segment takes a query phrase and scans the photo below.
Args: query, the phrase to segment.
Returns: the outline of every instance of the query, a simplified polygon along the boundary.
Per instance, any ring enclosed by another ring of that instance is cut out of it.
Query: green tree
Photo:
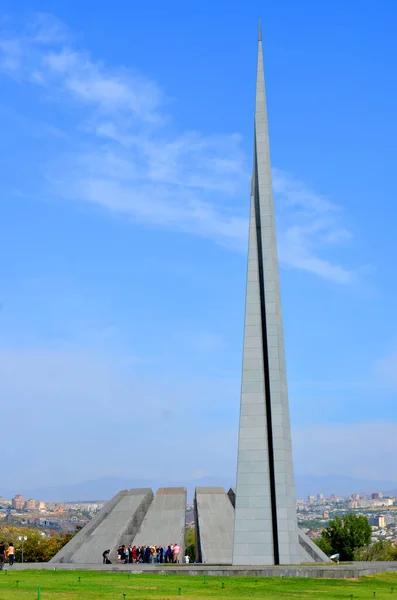
[[[356,551],[355,556],[355,560],[362,561],[397,561],[397,547],[387,540],[381,540],[376,542],[368,548],[362,548]]]
[[[195,562],[196,558],[196,547],[195,528],[193,527],[189,527],[186,529],[185,544],[185,553],[189,556],[190,560],[190,562]]]
[[[332,555],[334,553],[329,540],[322,536],[318,539],[314,540],[317,545],[328,557]]]
[[[333,554],[340,553],[340,561],[353,560],[355,552],[359,549],[369,545],[371,541],[371,527],[367,518],[363,516],[358,516],[352,512],[342,518],[338,517],[330,521],[329,526],[322,532],[321,543],[326,547],[330,548]]]
[[[47,562],[60,551],[63,546],[73,537],[73,534],[66,534],[62,533],[48,537],[42,535],[42,532],[37,528],[31,527],[25,528],[12,525],[2,525],[0,528],[0,538],[7,543],[13,542],[15,549],[15,558],[16,562],[21,562],[22,556],[22,543],[18,540],[19,536],[26,536],[27,540],[24,543],[24,562]]]

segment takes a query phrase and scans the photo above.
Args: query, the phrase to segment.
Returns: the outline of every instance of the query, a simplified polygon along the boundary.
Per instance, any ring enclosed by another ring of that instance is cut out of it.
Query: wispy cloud
[[[181,379],[179,370],[169,374],[170,380],[166,382],[143,374],[142,365],[122,356],[63,349],[31,348],[20,349],[0,347],[0,397],[8,399],[2,414],[5,422],[15,416],[15,406],[23,406],[25,419],[20,422],[19,433],[22,438],[30,439],[34,430],[34,452],[27,453],[17,448],[12,462],[8,461],[2,470],[4,480],[17,489],[24,486],[90,479],[108,472],[132,475],[128,465],[116,466],[112,453],[99,459],[93,448],[112,447],[120,440],[130,441],[132,429],[135,444],[148,446],[145,460],[134,467],[134,477],[146,477],[147,472],[166,483],[173,480],[189,481],[191,472],[204,472],[221,478],[227,472],[234,481],[234,451],[237,441],[237,410],[232,409],[234,423],[224,422],[221,428],[216,416],[220,406],[226,406],[230,415],[230,397],[236,396],[235,408],[238,403],[238,386],[233,382],[216,379]],[[59,442],[60,427],[72,433],[74,441],[70,450],[67,463],[60,469],[57,453],[48,453],[48,447],[56,447]],[[164,456],[159,457],[158,442],[163,439],[175,441],[182,450],[182,458],[173,464]],[[196,424],[193,429],[186,426],[187,416]],[[79,460],[83,454],[88,456],[86,461]],[[120,410],[111,410],[116,404]]]
[[[300,395],[304,389],[306,393],[321,392],[323,396],[323,402],[329,403],[329,397],[328,393],[343,392],[366,392],[366,398],[361,396],[360,401],[362,405],[366,402],[373,407],[373,402],[374,394],[377,394],[377,407],[384,403],[394,402],[394,396],[390,396],[387,392],[397,390],[397,349],[395,345],[390,352],[379,357],[370,363],[364,365],[364,371],[366,376],[361,379],[353,379],[349,380],[336,378],[333,380],[290,380],[290,387],[295,390]],[[343,394],[333,401],[333,407],[339,408],[338,401],[342,404],[346,401]],[[305,401],[310,402],[310,396],[305,396]],[[321,399],[316,401],[321,404]]]
[[[397,389],[397,349],[395,349],[387,356],[383,357],[375,362],[374,370],[377,380],[381,383],[382,387],[392,389]]]
[[[160,119],[157,110],[161,100],[161,92],[154,82],[144,77],[135,75],[123,69],[111,71],[102,65],[91,61],[87,54],[74,51],[68,48],[63,48],[58,51],[49,51],[43,55],[40,69],[35,72],[39,74],[39,83],[48,84],[48,78],[52,79],[79,101],[90,105],[97,109],[103,114],[125,113],[129,118],[133,116],[144,121],[156,121]]]
[[[53,191],[68,199],[87,202],[146,225],[177,230],[212,239],[221,244],[245,251],[248,222],[249,167],[239,134],[205,135],[199,132],[177,133],[167,112],[168,103],[163,92],[153,80],[124,67],[111,67],[91,57],[88,52],[72,46],[72,36],[65,26],[53,17],[41,14],[34,19],[21,32],[9,31],[0,37],[0,68],[20,81],[28,81],[50,92],[54,101],[73,103],[82,110],[78,112],[73,151],[48,165],[47,174]],[[279,249],[281,263],[286,267],[303,270],[337,283],[346,284],[353,281],[354,273],[334,257],[335,249],[349,241],[352,233],[343,226],[343,213],[335,204],[311,190],[303,183],[280,170],[274,170],[274,187],[278,209]]]
[[[315,475],[322,475],[328,473],[335,473],[357,477],[364,476],[375,479],[396,479],[395,472],[395,458],[397,450],[397,422],[393,421],[370,421],[351,424],[336,423],[330,424],[312,424],[294,428],[293,435],[294,454],[297,471]]]
[[[342,284],[350,283],[354,277],[353,271],[324,257],[324,253],[331,248],[348,242],[353,234],[343,226],[342,212],[341,208],[323,196],[314,192],[301,181],[278,169],[274,169],[273,176],[274,189],[280,212],[281,229],[279,235],[279,252],[281,262],[291,268],[301,269]]]

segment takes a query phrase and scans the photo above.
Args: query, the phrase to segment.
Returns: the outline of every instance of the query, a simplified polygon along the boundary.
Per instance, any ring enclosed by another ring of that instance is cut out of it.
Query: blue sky
[[[296,473],[314,475],[336,474],[397,481],[393,456],[397,451],[397,326],[394,301],[397,293],[395,227],[397,213],[395,172],[397,127],[395,106],[397,49],[394,32],[397,8],[392,0],[317,3],[313,0],[274,2],[185,3],[180,1],[140,3],[98,2],[93,7],[74,1],[0,1],[1,240],[0,255],[0,389],[2,422],[11,425],[15,457],[2,463],[8,488],[75,482],[107,475],[163,478],[164,484],[207,476],[234,479],[237,438],[255,80],[257,17],[262,19],[286,347]],[[146,448],[145,460],[124,460],[131,444]],[[178,460],[170,460],[168,447],[177,448]]]

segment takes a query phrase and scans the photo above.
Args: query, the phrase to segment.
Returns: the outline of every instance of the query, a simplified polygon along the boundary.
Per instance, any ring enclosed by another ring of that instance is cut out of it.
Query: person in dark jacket
[[[6,553],[5,547],[5,543],[6,542],[2,541],[0,543],[0,570],[3,570],[5,559],[5,551]]]

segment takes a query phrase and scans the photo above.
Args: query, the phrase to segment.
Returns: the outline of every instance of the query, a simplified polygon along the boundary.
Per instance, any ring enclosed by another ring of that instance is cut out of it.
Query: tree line
[[[392,561],[397,560],[397,548],[391,541],[385,540],[380,540],[371,545],[372,534],[372,530],[367,517],[350,513],[342,518],[338,516],[329,522],[329,526],[323,530],[320,539],[316,541],[317,545],[324,551],[327,556],[331,556],[339,553],[339,561],[350,561],[354,560],[363,561]]]
[[[67,543],[72,539],[75,534],[63,533],[57,533],[49,536],[37,528],[21,527],[5,524],[7,525],[0,524],[0,541],[4,541],[6,545],[12,542],[15,547],[15,562],[21,562],[22,558],[22,542],[17,538],[26,536],[27,540],[23,544],[23,548],[24,562],[47,562],[57,554],[63,547]]]

